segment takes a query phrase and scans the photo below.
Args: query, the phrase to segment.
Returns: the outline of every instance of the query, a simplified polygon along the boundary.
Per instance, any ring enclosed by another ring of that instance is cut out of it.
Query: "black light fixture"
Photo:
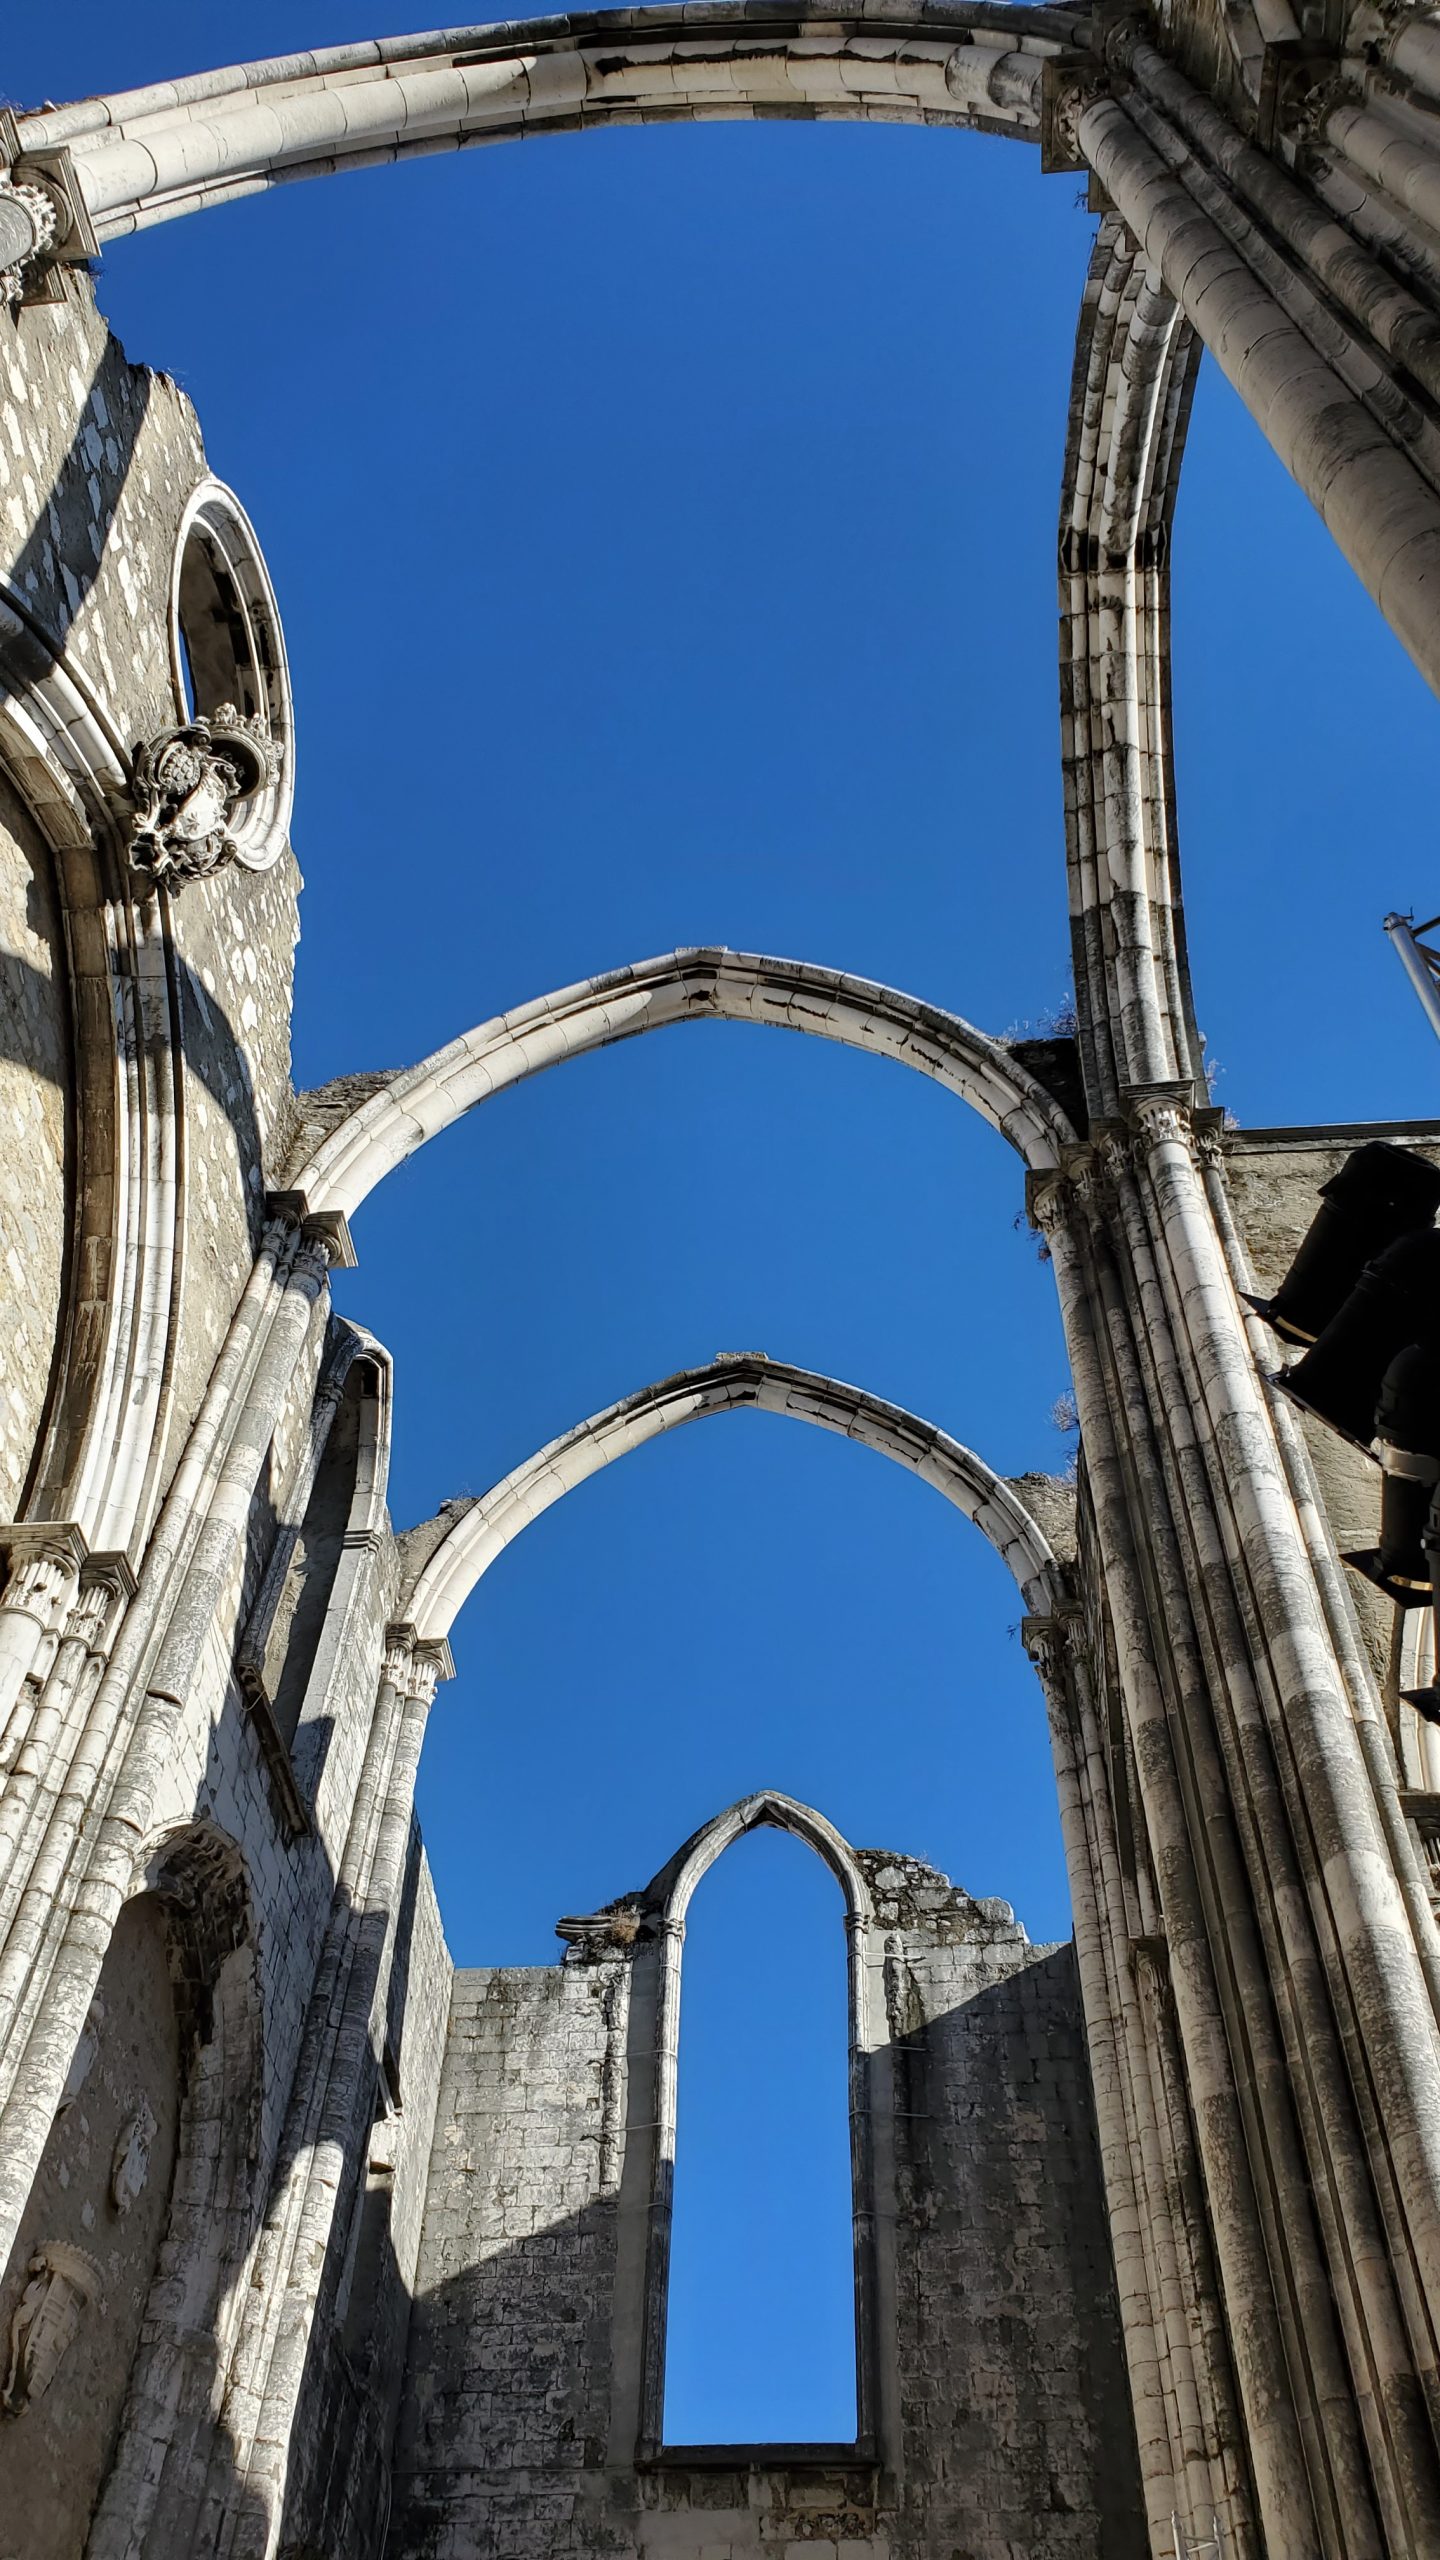
[[[1374,1452],[1383,1470],[1379,1545],[1374,1548],[1347,1553],[1342,1559],[1403,1608],[1425,1605],[1431,1600],[1430,1559],[1424,1543],[1434,1491],[1440,1480],[1440,1349],[1414,1342],[1401,1351],[1387,1368],[1375,1409]]]
[[[1422,1542],[1431,1577],[1436,1670],[1429,1685],[1400,1693],[1402,1698],[1428,1722],[1440,1727],[1440,1651],[1440,1486],[1432,1496]]]
[[[1391,1365],[1408,1346],[1440,1346],[1440,1229],[1431,1228],[1402,1236],[1365,1264],[1343,1302],[1303,1358],[1273,1381],[1289,1398],[1368,1452],[1375,1436],[1378,1401]]]
[[[1399,1237],[1429,1227],[1440,1207],[1440,1169],[1415,1152],[1377,1141],[1355,1150],[1319,1192],[1321,1204],[1278,1290],[1270,1298],[1248,1295],[1248,1302],[1286,1342],[1313,1344],[1338,1313],[1365,1266]]]

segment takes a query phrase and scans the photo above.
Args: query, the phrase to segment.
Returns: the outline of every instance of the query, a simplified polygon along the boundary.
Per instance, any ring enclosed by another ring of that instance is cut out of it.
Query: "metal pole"
[[[1393,913],[1384,918],[1384,929],[1397,952],[1433,1030],[1440,1038],[1440,953],[1433,952],[1419,941],[1418,934],[1430,926],[1415,927],[1408,917]],[[1431,925],[1440,921],[1438,917],[1429,921]]]

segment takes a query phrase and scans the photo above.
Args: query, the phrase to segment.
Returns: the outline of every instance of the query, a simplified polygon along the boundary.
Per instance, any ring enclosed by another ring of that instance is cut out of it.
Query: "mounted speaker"
[[[1375,1141],[1355,1150],[1331,1179],[1320,1188],[1321,1205],[1283,1281],[1272,1297],[1247,1296],[1247,1301],[1284,1340],[1303,1345],[1313,1343],[1336,1316],[1366,1265],[1398,1238],[1429,1226],[1440,1208],[1440,1170],[1415,1152]]]
[[[1440,1229],[1430,1228],[1401,1237],[1363,1267],[1340,1307],[1303,1358],[1273,1381],[1289,1398],[1368,1452],[1375,1436],[1378,1402],[1391,1363],[1411,1344],[1427,1351],[1440,1346]]]

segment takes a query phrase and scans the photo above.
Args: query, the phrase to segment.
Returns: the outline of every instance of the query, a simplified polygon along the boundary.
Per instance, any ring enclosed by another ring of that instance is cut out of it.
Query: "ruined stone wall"
[[[877,1894],[863,1959],[884,1981],[889,2030],[866,2067],[870,2134],[896,2159],[892,2209],[877,2213],[894,2274],[873,2342],[882,2403],[899,2414],[879,2457],[804,2462],[637,2461],[616,2435],[620,2411],[633,2404],[636,2343],[617,2279],[643,2213],[625,2155],[651,2131],[630,2010],[635,1948],[595,1933],[559,1967],[465,1972],[456,1976],[412,2318],[387,2560],[741,2560],[740,2554],[804,2552],[821,2560],[1136,2560],[1145,2548],[1072,1955],[1068,1947],[1032,1949],[1005,1904],[977,1904],[910,1860],[861,1856]]]
[[[1007,1904],[971,1900],[911,1861],[867,1859],[885,1941],[885,1987],[893,2064],[897,2179],[897,2296],[905,2311],[897,2347],[903,2432],[899,2458],[910,2549],[931,2552],[1139,2555],[1145,2548],[1128,2414],[1127,2390],[1091,2103],[1078,1980],[1071,1945],[1031,1948]]]
[[[194,409],[170,379],[129,363],[78,276],[59,305],[28,310],[5,333],[2,383],[11,433],[0,439],[0,582],[17,615],[0,680],[10,692],[58,662],[122,757],[184,712],[172,644],[170,597],[178,531],[186,501],[207,471]],[[290,1119],[290,1001],[300,876],[289,852],[262,877],[233,868],[189,885],[164,916],[182,1067],[181,1283],[164,1483],[175,1463],[250,1262],[265,1186],[273,1178]],[[49,999],[22,1006],[0,1002],[0,1196],[29,1145],[53,1147],[55,1018]],[[51,918],[31,892],[34,847],[11,842],[8,812],[0,806],[0,938],[11,959],[45,970],[33,943],[51,940]],[[55,1283],[45,1264],[65,1224],[45,1198],[45,1248],[36,1255],[43,1304]],[[21,1394],[33,1404],[33,1386],[21,1369]]]
[[[378,2560],[390,2495],[389,2464],[400,2398],[454,1975],[418,1830],[412,1830],[388,1997],[384,2060],[373,2078],[371,2131],[358,2161],[349,2163],[333,2247],[319,2281],[319,2309],[291,2454],[285,2509],[286,2545],[356,2560]]]
[[[12,2258],[0,2282],[0,2337],[6,2341],[8,2401],[0,2415],[0,2552],[6,2560],[74,2560],[110,2462],[166,2216],[175,2161],[180,2092],[180,2045],[171,1981],[167,1922],[160,1903],[145,1896],[124,1911],[107,1954],[98,1990]],[[73,2336],[53,2374],[47,2371],[42,2331],[26,2334],[26,2296],[35,2313],[73,2317]]]
[[[68,1181],[71,1043],[63,922],[53,861],[31,819],[0,773],[0,1521],[16,1518],[41,1425],[56,1352],[69,1218]]]

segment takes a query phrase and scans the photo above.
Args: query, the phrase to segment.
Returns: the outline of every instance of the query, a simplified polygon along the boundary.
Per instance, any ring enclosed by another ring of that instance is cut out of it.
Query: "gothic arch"
[[[1039,140],[1041,65],[1084,38],[1084,12],[960,1],[901,14],[877,5],[844,22],[820,15],[769,27],[702,4],[673,11],[617,10],[600,20],[554,18],[382,38],[218,70],[40,112],[18,120],[25,152],[67,150],[80,207],[97,243],[280,183],[538,132],[586,132],[609,123],[775,116],[931,123]]]
[[[969,1103],[1018,1150],[1031,1170],[1053,1169],[1076,1134],[1063,1109],[1002,1044],[956,1016],[864,979],[802,963],[707,948],[678,950],[566,988],[485,1022],[410,1069],[383,1078],[343,1080],[300,1098],[301,1141],[288,1178],[312,1215],[347,1218],[397,1164],[493,1093],[572,1056],[675,1023],[714,1019],[760,1022],[813,1034],[909,1065]]]
[[[851,1386],[758,1354],[738,1354],[680,1373],[622,1400],[543,1448],[483,1497],[453,1511],[414,1580],[403,1610],[420,1644],[441,1644],[474,1587],[513,1538],[552,1503],[620,1456],[683,1423],[748,1407],[801,1420],[853,1439],[919,1474],[978,1527],[1013,1573],[1028,1611],[1041,1618],[1067,1606],[1067,1578],[1043,1532],[1009,1485],[972,1452],[917,1416]]]
[[[1186,956],[1177,838],[1170,687],[1169,564],[1171,526],[1200,347],[1194,333],[1118,218],[1102,221],[1082,298],[1060,508],[1061,724],[1073,956],[1085,1090],[1092,1114],[1115,1113],[1130,1086],[1178,1082],[1203,1103],[1207,1099]]]
[[[832,1824],[812,1808],[776,1790],[762,1790],[739,1801],[692,1833],[646,1887],[645,1902],[655,1907],[672,1927],[683,1928],[692,1896],[708,1870],[739,1837],[756,1828],[768,1827],[782,1830],[806,1843],[830,1870],[843,1894],[847,1921],[868,1925],[873,1916],[871,1893],[852,1850]]]
[[[866,1957],[874,1914],[871,1893],[853,1850],[819,1812],[780,1792],[766,1789],[743,1799],[694,1832],[637,1898],[640,1932],[633,1968],[632,2014],[639,2031],[633,2036],[624,2181],[621,2187],[619,2249],[632,2285],[640,2291],[641,2358],[634,2416],[635,2446],[642,2458],[655,2455],[663,2441],[665,2354],[677,2123],[680,2006],[686,1916],[693,1893],[704,1876],[736,1839],[757,1828],[774,1827],[804,1842],[821,1858],[840,1888],[845,1908],[852,2199],[855,2246],[857,2450],[871,2453],[881,2428],[875,2335],[877,2223],[894,2219],[895,2197],[877,2159],[872,2120],[887,2075],[884,1988]]]

